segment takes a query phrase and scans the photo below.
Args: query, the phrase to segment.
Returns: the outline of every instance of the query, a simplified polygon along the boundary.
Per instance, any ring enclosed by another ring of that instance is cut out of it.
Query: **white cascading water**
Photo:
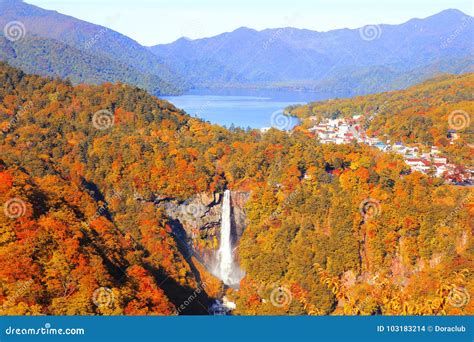
[[[218,252],[218,272],[222,281],[227,285],[232,285],[233,258],[233,253],[231,243],[231,211],[230,194],[231,194],[229,190],[225,190],[224,195],[222,210],[220,237],[220,246]]]

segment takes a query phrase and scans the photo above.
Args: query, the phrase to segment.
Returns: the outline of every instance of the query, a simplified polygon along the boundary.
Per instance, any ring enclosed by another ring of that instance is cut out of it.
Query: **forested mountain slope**
[[[389,139],[393,142],[402,142],[406,144],[419,144],[426,147],[434,145],[438,147],[449,156],[452,161],[468,166],[472,166],[472,149],[474,145],[473,123],[470,118],[473,109],[474,97],[473,93],[474,73],[462,75],[447,75],[435,78],[403,90],[375,94],[351,98],[335,99],[310,103],[306,105],[291,108],[291,113],[305,120],[305,128],[313,125],[316,121],[307,119],[311,117],[316,119],[343,117],[348,118],[354,115],[364,115],[363,125],[367,130],[367,134],[378,137],[383,140]],[[456,132],[458,138],[451,142],[448,138],[449,132]]]
[[[1,60],[22,68],[26,71],[47,76],[68,77],[76,82],[86,82],[101,83],[109,81],[120,81],[139,86],[156,95],[161,94],[176,94],[186,88],[187,84],[178,74],[169,70],[158,57],[132,39],[108,28],[93,24],[53,11],[43,9],[26,3],[20,0],[0,0],[0,25],[3,29],[1,33],[0,54]],[[6,42],[4,37],[10,33],[11,43]]]

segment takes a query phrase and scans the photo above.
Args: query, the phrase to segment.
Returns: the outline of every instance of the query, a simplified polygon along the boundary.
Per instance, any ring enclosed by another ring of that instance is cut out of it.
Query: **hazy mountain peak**
[[[431,17],[442,16],[456,16],[460,17],[467,16],[467,14],[457,9],[451,8],[452,9],[447,9],[440,12],[431,16]]]
[[[240,32],[258,32],[257,30],[243,26],[242,26],[238,28],[231,32],[237,33]]]

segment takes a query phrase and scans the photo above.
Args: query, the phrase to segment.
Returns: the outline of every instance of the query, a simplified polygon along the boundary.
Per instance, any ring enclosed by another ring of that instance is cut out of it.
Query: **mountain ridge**
[[[397,26],[408,23],[412,21],[423,20],[429,18],[436,17],[440,15],[453,14],[460,14],[466,16],[473,17],[459,10],[454,8],[450,8],[424,18],[418,17],[411,18],[406,21],[399,24],[377,23],[379,24],[366,24],[366,25],[354,28],[345,27],[341,28],[326,30],[315,30],[304,28],[299,28],[291,26],[268,28],[262,29],[260,30],[245,26],[241,26],[233,30],[220,33],[213,36],[196,38],[191,38],[183,36],[169,43],[158,43],[153,45],[147,46],[150,48],[161,45],[167,45],[172,44],[182,39],[191,41],[202,40],[213,38],[224,34],[233,33],[237,31],[251,31],[259,33],[270,32],[281,30],[289,30],[304,31],[314,33],[320,33],[322,34],[330,32],[343,31],[359,30],[366,26],[376,25],[377,26]]]
[[[359,69],[367,67],[373,68],[388,67],[395,72],[409,73],[413,69],[426,67],[442,60],[462,60],[474,54],[474,48],[469,38],[474,31],[472,25],[472,17],[458,10],[450,9],[422,19],[415,18],[398,25],[387,24],[367,25],[358,29],[340,29],[324,32],[312,31],[307,29],[287,28],[266,29],[259,31],[249,28],[243,27],[211,37],[192,40],[182,38],[170,44],[159,44],[149,48],[175,72],[188,75],[191,84],[199,88],[230,86],[238,87],[261,86],[263,82],[266,87],[281,87],[282,83],[294,84],[298,82],[308,88],[318,89],[342,73],[348,74],[357,73]],[[396,80],[387,76],[380,88],[376,84],[372,91],[382,91],[388,89],[399,89],[395,85]],[[336,80],[329,84],[329,88],[341,88],[346,95],[358,95],[364,92],[351,92],[353,86],[345,86]],[[366,79],[354,76],[350,83],[365,83]],[[438,73],[448,72],[443,69],[435,70],[427,76],[431,77]],[[455,38],[449,41],[451,34],[460,30]]]
[[[137,73],[146,74],[148,78],[157,80],[147,90],[156,94],[165,93],[176,94],[186,87],[186,81],[162,64],[158,57],[153,54],[134,40],[109,28],[78,19],[52,10],[48,10],[17,0],[2,0],[0,4],[0,26],[4,27],[14,21],[18,21],[23,25],[24,37],[35,36],[58,41],[80,51],[84,54],[96,56],[100,59],[107,58],[115,63],[119,63],[129,68],[137,70]],[[162,91],[155,91],[160,88],[160,83],[170,85]],[[58,76],[62,76],[63,69],[57,69]],[[47,75],[39,69],[35,73]]]

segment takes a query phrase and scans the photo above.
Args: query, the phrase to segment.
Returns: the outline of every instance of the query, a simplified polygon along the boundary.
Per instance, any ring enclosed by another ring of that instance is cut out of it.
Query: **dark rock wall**
[[[208,269],[212,270],[216,257],[216,253],[219,247],[222,206],[222,194],[212,194],[200,193],[190,198],[183,202],[179,202],[175,200],[164,200],[156,204],[160,207],[164,208],[167,214],[171,218],[174,234],[187,249],[189,253],[195,254],[205,264]],[[245,205],[251,194],[247,192],[231,191],[232,221],[232,238],[233,246],[238,248],[238,243],[246,227],[246,220]]]

